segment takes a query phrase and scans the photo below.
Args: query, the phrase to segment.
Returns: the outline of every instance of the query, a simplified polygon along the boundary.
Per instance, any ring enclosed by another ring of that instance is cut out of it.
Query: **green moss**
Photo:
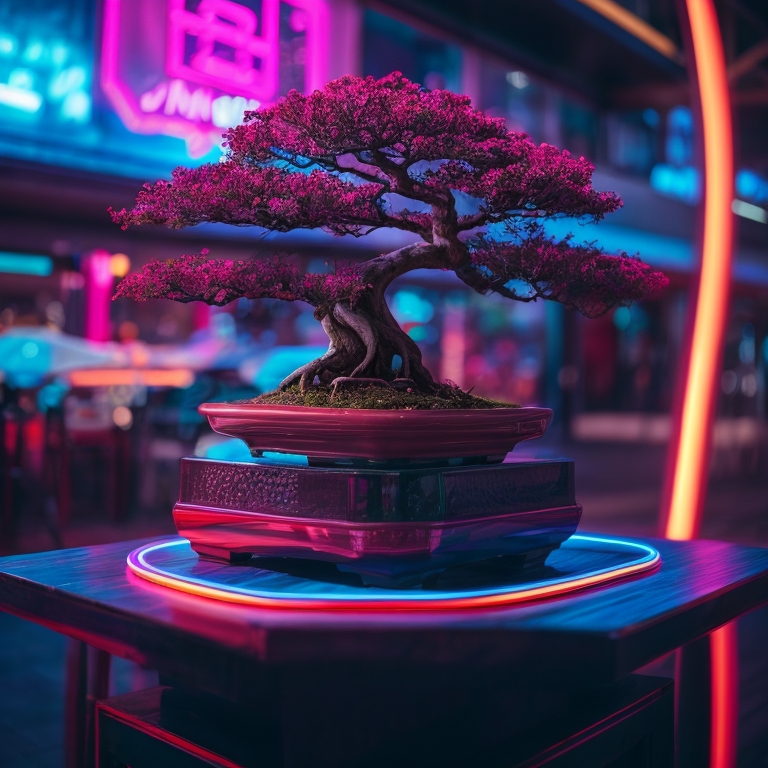
[[[331,400],[331,389],[323,386],[310,386],[303,395],[298,386],[293,386],[284,391],[276,390],[247,401],[252,403],[316,407],[350,408],[359,409],[393,409],[416,410],[449,409],[488,409],[517,406],[472,395],[456,387],[446,387],[437,394],[427,394],[415,391],[409,391],[372,385],[359,385],[361,386],[339,388]]]

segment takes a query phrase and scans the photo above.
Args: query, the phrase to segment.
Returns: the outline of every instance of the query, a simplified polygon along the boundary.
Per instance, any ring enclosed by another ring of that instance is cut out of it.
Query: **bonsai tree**
[[[244,123],[226,132],[224,161],[192,169],[176,168],[171,180],[144,186],[132,211],[109,211],[120,226],[162,224],[176,229],[210,221],[284,232],[301,228],[321,228],[335,235],[361,236],[380,228],[396,228],[416,235],[417,242],[369,260],[344,266],[329,274],[302,273],[286,258],[234,262],[208,259],[207,252],[164,262],[153,262],[120,282],[116,296],[136,299],[163,298],[222,306],[238,298],[272,298],[310,303],[330,340],[327,353],[288,375],[279,388],[337,385],[341,382],[404,380],[414,391],[433,394],[446,390],[423,365],[419,347],[400,327],[387,306],[385,292],[394,279],[416,269],[450,270],[467,286],[483,295],[493,291],[516,301],[554,300],[592,317],[660,290],[667,282],[665,276],[628,254],[609,255],[593,244],[575,244],[570,236],[559,241],[547,235],[541,221],[556,217],[599,220],[622,205],[616,194],[591,189],[592,165],[552,146],[534,144],[523,134],[507,131],[503,119],[491,118],[471,107],[469,98],[443,90],[427,91],[396,72],[381,79],[346,76],[307,96],[293,90],[275,106],[246,114]]]

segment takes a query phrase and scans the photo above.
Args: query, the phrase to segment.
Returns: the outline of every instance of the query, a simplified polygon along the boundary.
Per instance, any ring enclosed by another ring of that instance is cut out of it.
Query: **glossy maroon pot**
[[[456,410],[379,410],[322,408],[260,404],[204,403],[199,408],[216,432],[244,440],[253,452],[270,451],[303,455],[324,460],[353,459],[380,462],[399,461],[421,461],[475,457],[493,457],[500,461],[518,442],[541,437],[553,415],[551,409],[536,407]]]

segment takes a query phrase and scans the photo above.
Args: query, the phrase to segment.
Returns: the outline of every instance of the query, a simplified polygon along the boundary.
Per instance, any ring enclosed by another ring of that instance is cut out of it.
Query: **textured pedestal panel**
[[[177,528],[201,556],[229,561],[246,560],[252,555],[323,560],[360,574],[365,583],[408,585],[456,564],[500,557],[539,561],[576,531],[582,510],[575,500],[573,464],[566,460],[519,462],[498,465],[387,470],[266,464],[259,462],[229,462],[198,459],[182,459],[181,496],[173,511]]]

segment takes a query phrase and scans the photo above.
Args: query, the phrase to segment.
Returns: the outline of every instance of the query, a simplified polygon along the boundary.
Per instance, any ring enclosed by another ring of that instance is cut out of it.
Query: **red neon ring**
[[[208,580],[181,576],[149,564],[145,556],[161,548],[189,544],[184,540],[175,540],[145,545],[130,554],[127,561],[129,569],[139,577],[159,585],[186,593],[226,602],[270,609],[333,610],[446,610],[508,606],[557,597],[614,582],[655,570],[660,566],[661,558],[657,550],[647,544],[612,538],[576,534],[570,540],[622,545],[639,553],[638,557],[628,564],[594,570],[572,578],[564,577],[528,584],[474,591],[469,593],[451,592],[438,592],[433,595],[422,592],[404,592],[408,597],[392,597],[394,590],[380,591],[373,600],[368,589],[360,588],[365,594],[349,594],[344,598],[331,596],[307,597],[296,597],[294,592],[279,595],[233,587],[223,588]]]

